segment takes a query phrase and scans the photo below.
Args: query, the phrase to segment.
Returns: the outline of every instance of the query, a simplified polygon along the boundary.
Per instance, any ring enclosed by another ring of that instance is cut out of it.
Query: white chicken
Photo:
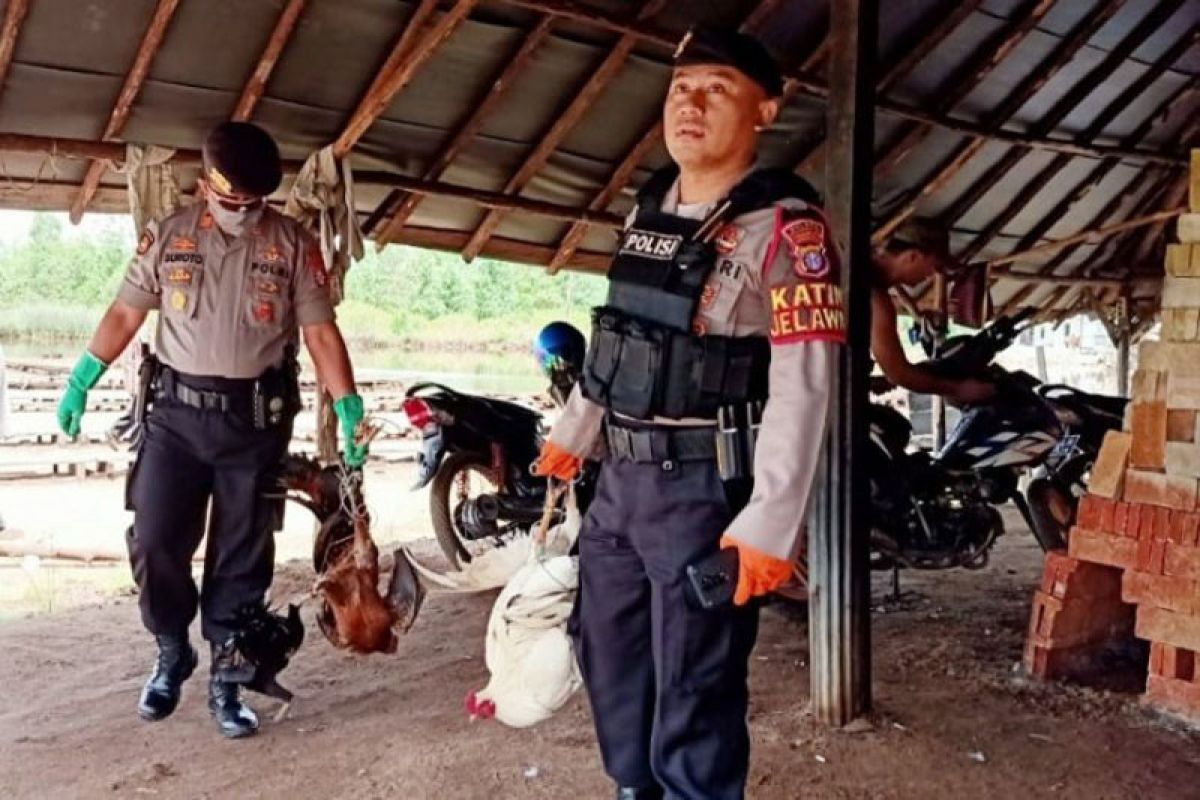
[[[569,554],[579,534],[581,519],[573,489],[567,492],[564,520],[545,534],[544,543],[539,545],[537,533],[522,537],[472,560],[462,571],[443,573],[424,566],[409,557],[418,573],[430,583],[453,592],[475,592],[503,586],[490,612],[485,639],[485,665],[491,677],[485,688],[468,693],[465,706],[472,720],[493,718],[511,727],[529,727],[548,718],[572,696],[582,683],[566,628],[578,588],[578,557]]]
[[[489,616],[485,646],[485,663],[491,677],[486,686],[467,695],[466,706],[472,720],[493,718],[511,727],[529,727],[546,719],[562,706],[581,685],[581,679],[566,628],[578,587],[578,561],[576,556],[562,555],[528,563],[518,571],[500,593]]]

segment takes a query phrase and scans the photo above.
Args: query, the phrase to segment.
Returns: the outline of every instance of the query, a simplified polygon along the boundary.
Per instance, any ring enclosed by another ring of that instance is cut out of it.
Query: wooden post
[[[846,268],[842,269],[841,284],[848,310],[848,344],[839,354],[821,488],[815,499],[809,546],[811,697],[814,716],[824,724],[842,726],[868,711],[871,703],[870,664],[870,593],[868,559],[869,518],[865,453],[867,425],[870,237],[874,122],[873,53],[877,42],[878,0],[844,0],[832,4],[830,28],[830,86],[827,141],[830,147],[826,166],[827,208]]]
[[[944,396],[934,394],[931,399],[931,428],[934,450],[939,452],[946,442],[946,405]],[[947,311],[947,282],[941,274],[937,274],[934,279],[935,305],[936,312],[939,316],[939,325],[943,325],[943,334],[948,326]]]
[[[1125,397],[1129,395],[1130,351],[1132,333],[1131,318],[1132,286],[1127,284],[1117,302],[1118,310],[1116,331],[1117,337],[1115,344],[1117,349],[1116,370],[1116,391],[1118,396]]]

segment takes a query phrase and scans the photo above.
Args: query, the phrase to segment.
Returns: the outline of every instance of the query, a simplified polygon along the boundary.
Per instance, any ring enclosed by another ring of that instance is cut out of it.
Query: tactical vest
[[[713,241],[724,224],[744,214],[770,206],[787,197],[818,205],[820,200],[810,184],[784,169],[759,169],[740,181],[704,220],[692,220],[661,211],[663,198],[679,174],[674,166],[653,175],[639,194],[636,218],[625,231],[608,273],[609,287],[606,305],[592,309],[593,326],[582,377],[582,392],[589,399],[623,415],[637,419],[698,417],[713,418],[722,405],[766,399],[770,349],[766,336],[738,337],[694,334],[692,327],[704,287],[719,258]]]

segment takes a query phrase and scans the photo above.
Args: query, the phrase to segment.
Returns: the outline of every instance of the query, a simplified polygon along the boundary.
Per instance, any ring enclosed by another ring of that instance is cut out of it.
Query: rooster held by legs
[[[314,567],[318,576],[314,591],[322,598],[316,621],[326,637],[336,647],[361,653],[397,651],[398,637],[411,627],[424,597],[424,591],[408,561],[397,552],[386,591],[380,591],[378,550],[370,535],[369,520],[362,494],[360,473],[348,473],[339,465],[322,467],[314,460],[289,454],[282,470],[281,483],[288,491],[288,497],[310,509],[321,524],[314,546]]]

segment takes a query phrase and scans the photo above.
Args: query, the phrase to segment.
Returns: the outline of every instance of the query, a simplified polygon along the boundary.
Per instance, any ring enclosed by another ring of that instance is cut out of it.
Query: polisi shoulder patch
[[[684,238],[677,234],[668,234],[632,228],[625,232],[619,254],[668,261],[673,260],[678,252]]]

